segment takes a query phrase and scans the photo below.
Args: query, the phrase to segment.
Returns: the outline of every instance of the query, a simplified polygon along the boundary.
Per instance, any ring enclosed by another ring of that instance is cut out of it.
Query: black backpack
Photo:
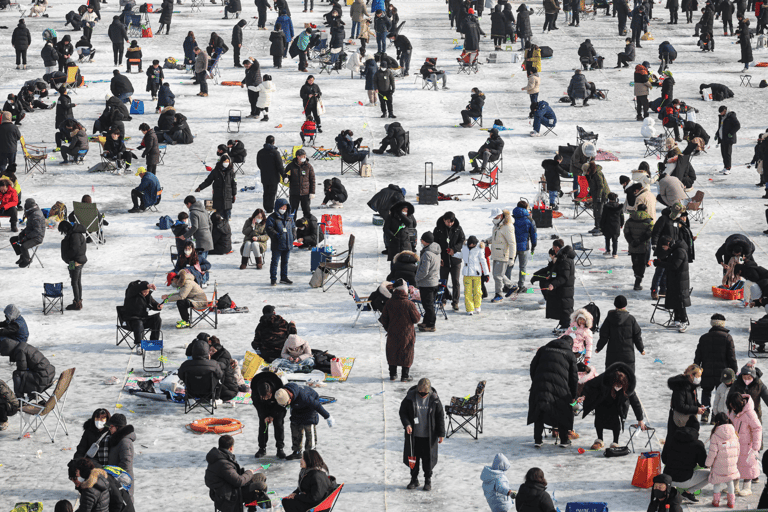
[[[593,318],[593,325],[591,329],[593,333],[598,331],[600,321],[601,313],[599,307],[593,302],[591,302],[583,308],[591,314]]]
[[[312,355],[315,361],[314,369],[322,371],[329,374],[331,373],[331,369],[330,365],[331,359],[335,358],[336,356],[325,351],[313,349],[312,351]]]
[[[453,157],[451,167],[451,171],[456,173],[457,172],[465,172],[465,159],[464,155],[458,155]]]

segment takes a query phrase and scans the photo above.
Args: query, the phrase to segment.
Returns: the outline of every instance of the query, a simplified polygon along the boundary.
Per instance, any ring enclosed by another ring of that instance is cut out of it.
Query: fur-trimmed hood
[[[401,262],[404,263],[418,263],[420,260],[420,256],[415,252],[406,250],[399,253],[395,255],[393,259],[393,263]]]
[[[571,322],[576,322],[580,318],[584,318],[586,322],[586,328],[591,329],[593,325],[593,318],[591,314],[587,310],[582,308],[573,312],[570,317]]]
[[[81,490],[93,488],[97,484],[100,477],[107,481],[107,473],[102,469],[98,469],[94,468],[90,473],[89,477],[79,486]]]

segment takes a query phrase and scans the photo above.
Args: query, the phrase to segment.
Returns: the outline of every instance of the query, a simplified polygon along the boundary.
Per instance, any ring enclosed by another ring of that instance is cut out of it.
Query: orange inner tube
[[[204,418],[192,422],[189,426],[190,429],[196,432],[205,433],[215,433],[219,434],[237,431],[243,428],[243,424],[238,420],[231,418],[223,418],[219,419],[215,418]]]

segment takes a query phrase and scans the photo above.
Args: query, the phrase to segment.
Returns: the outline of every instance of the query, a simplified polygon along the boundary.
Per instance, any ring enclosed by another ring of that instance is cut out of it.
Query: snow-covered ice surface
[[[645,510],[650,492],[630,486],[636,456],[605,460],[599,452],[576,453],[595,439],[591,418],[576,421],[581,436],[568,451],[547,444],[539,451],[532,447],[532,426],[526,426],[528,366],[536,348],[550,340],[554,322],[546,320],[534,294],[492,305],[486,302],[479,317],[450,312],[448,322],[439,317],[435,334],[418,334],[413,377],[429,376],[444,402],[473,391],[478,380],[487,379],[484,432],[477,442],[461,434],[443,442],[431,493],[404,490],[409,475],[402,463],[403,436],[397,410],[408,385],[386,381],[385,336],[368,312],[353,329],[354,304],[341,285],[326,293],[308,288],[309,254],[295,251],[289,264],[293,287],[270,288],[267,269],[238,271],[239,255],[213,257],[212,281],[251,314],[222,316],[216,334],[239,359],[249,347],[263,305],[275,304],[278,313],[295,322],[313,347],[358,358],[348,382],[331,384],[321,392],[339,399],[327,408],[338,422],[332,430],[323,421],[318,428],[320,450],[338,481],[347,483],[335,510],[448,511],[487,509],[478,474],[500,451],[514,463],[507,475],[516,489],[529,467],[542,467],[562,511],[568,501],[606,501],[615,512]],[[47,268],[14,269],[12,253],[4,249],[2,297],[19,305],[31,328],[31,343],[43,351],[58,370],[77,367],[65,413],[70,436],[60,433],[53,445],[43,432],[17,441],[15,417],[0,444],[0,508],[10,509],[17,500],[42,500],[51,509],[57,499],[77,497],[65,471],[86,420],[97,406],[125,413],[137,432],[135,469],[137,510],[211,510],[204,482],[205,454],[216,442],[216,436],[194,436],[183,427],[205,413],[184,414],[180,406],[139,400],[101,382],[141,367],[141,359],[114,345],[114,306],[120,304],[128,281],[147,278],[163,290],[172,239],[156,239],[158,214],[128,215],[130,189],[138,184],[138,177],[89,174],[87,168],[99,161],[93,144],[85,166],[62,166],[50,161],[47,174],[20,175],[24,194],[45,207],[91,194],[110,222],[104,247],[90,246],[83,276],[84,310],[43,317],[40,305],[43,282],[64,281],[66,304],[71,301],[68,274],[59,254],[59,234],[50,230],[38,254]],[[601,163],[612,190],[619,191],[618,177],[637,167],[644,150],[632,104],[632,68],[588,72],[589,80],[610,91],[609,99],[579,110],[559,103],[577,63],[576,48],[588,36],[611,68],[625,42],[616,33],[616,18],[583,16],[580,29],[567,27],[561,14],[559,31],[542,36],[543,16],[533,16],[534,42],[554,47],[555,58],[544,61],[540,98],[549,101],[558,116],[557,137],[528,138],[526,80],[518,65],[482,65],[477,76],[457,75],[446,4],[438,0],[396,3],[414,49],[410,77],[399,80],[394,102],[397,118],[411,134],[411,155],[404,158],[374,157],[374,178],[343,178],[351,197],[342,210],[345,234],[331,238],[331,245],[342,249],[350,232],[356,236],[354,284],[359,293],[368,294],[389,273],[379,228],[372,225],[367,200],[390,182],[405,187],[413,202],[425,161],[435,162],[436,180],[447,178],[451,156],[479,148],[488,132],[454,127],[474,85],[486,92],[485,125],[500,117],[508,127],[499,201],[489,204],[464,195],[461,202],[415,207],[420,233],[434,227],[437,217],[450,208],[456,213],[467,235],[488,236],[490,207],[513,207],[520,196],[534,198],[542,160],[575,138],[576,124],[601,134],[598,147],[615,152],[621,161]],[[632,292],[632,271],[625,251],[617,261],[602,259],[602,238],[588,239],[595,271],[613,269],[613,274],[577,271],[576,306],[595,301],[606,315],[616,294],[625,294],[643,330],[647,356],[637,358],[638,392],[660,439],[664,437],[670,393],[664,381],[692,362],[694,348],[714,312],[724,312],[735,340],[740,364],[746,363],[747,327],[759,314],[713,298],[709,288],[721,279],[713,254],[728,234],[744,231],[755,241],[757,262],[767,261],[762,205],[755,172],[739,164],[726,179],[715,174],[722,166],[715,144],[694,161],[710,222],[697,240],[697,259],[690,269],[693,288],[690,329],[682,335],[650,324],[649,271],[643,292]],[[216,145],[234,136],[245,141],[249,151],[245,176],[239,176],[239,187],[257,182],[256,154],[268,134],[274,134],[282,149],[297,144],[302,115],[298,90],[305,77],[290,60],[281,71],[272,71],[266,31],[246,28],[244,56],[256,56],[277,85],[268,123],[246,120],[238,134],[226,134],[226,111],[249,109],[244,90],[210,84],[210,97],[202,99],[184,71],[165,72],[196,138],[194,145],[170,147],[158,174],[165,191],[159,214],[174,216],[183,209],[182,199],[204,179],[202,160],[213,166]],[[748,163],[765,114],[764,90],[739,88],[739,46],[718,34],[715,54],[699,53],[689,25],[668,26],[663,19],[650,26],[655,38],[638,49],[638,60],[657,62],[656,46],[668,38],[680,54],[673,67],[676,96],[700,109],[699,122],[714,136],[718,103],[703,103],[698,96],[698,83],[720,82],[732,88],[737,97],[724,103],[737,112],[742,126],[734,153],[734,164]],[[343,73],[317,78],[327,109],[319,142],[330,147],[339,130],[350,128],[373,148],[384,133],[379,109],[359,106],[366,98],[363,82]],[[146,67],[152,58],[183,57],[181,45],[188,30],[196,32],[201,47],[214,29],[228,42],[235,20],[223,21],[221,6],[206,4],[201,13],[191,14],[188,2],[173,17],[172,34],[141,40]],[[16,71],[9,43],[17,12],[0,12],[0,24],[8,26],[0,59],[2,95],[18,91],[23,81],[43,75],[40,32],[47,27],[62,29],[64,15],[80,3],[54,2],[48,19],[26,19],[34,38],[28,71]],[[94,63],[81,66],[86,80],[110,80],[113,67],[106,27],[117,12],[117,1],[106,3],[92,41],[99,52]],[[217,410],[217,416],[241,418],[247,428],[236,439],[236,453],[244,467],[255,468],[257,416],[251,406]],[[552,233],[567,237],[591,229],[590,219],[570,220],[571,211],[564,209],[565,217],[541,232],[530,270],[543,266]],[[173,369],[184,360],[184,348],[197,332],[174,330],[177,313],[172,308],[163,313],[167,366]],[[107,82],[77,90],[75,115],[89,130],[102,109]],[[283,497],[295,488],[299,464],[265,459],[270,488]],[[448,74],[450,91],[423,91],[415,75],[426,56],[435,56]],[[21,129],[28,142],[52,145],[54,112],[36,112],[27,116]],[[139,123],[156,121],[142,73],[130,76],[147,113],[126,123],[131,147],[140,141]],[[259,192],[239,193],[231,221],[236,242],[244,218],[262,204]],[[313,161],[318,182],[339,174],[339,162]],[[319,21],[325,5],[311,15],[293,1],[294,25]],[[221,61],[224,80],[241,80],[229,52]],[[446,193],[471,194],[468,177],[443,188]],[[738,508],[755,507],[763,483],[751,498],[737,498]],[[246,20],[256,15],[254,4],[244,2]],[[12,367],[2,362],[0,376],[9,381]],[[689,508],[708,506],[712,490],[705,490],[701,504]],[[755,85],[766,75],[759,67],[752,72]],[[493,46],[487,37],[482,42],[483,58]],[[480,24],[490,34],[489,10]],[[756,50],[755,61],[766,60],[766,50]],[[604,354],[592,358],[602,371]],[[654,16],[667,16],[657,2]],[[11,235],[3,222],[2,243]],[[155,29],[159,15],[150,14]]]

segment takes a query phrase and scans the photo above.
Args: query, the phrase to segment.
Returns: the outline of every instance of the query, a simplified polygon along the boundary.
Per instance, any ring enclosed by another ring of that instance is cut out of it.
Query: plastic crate
[[[743,288],[741,289],[732,290],[716,286],[712,286],[712,291],[713,297],[726,300],[743,300],[744,296],[744,292]]]

